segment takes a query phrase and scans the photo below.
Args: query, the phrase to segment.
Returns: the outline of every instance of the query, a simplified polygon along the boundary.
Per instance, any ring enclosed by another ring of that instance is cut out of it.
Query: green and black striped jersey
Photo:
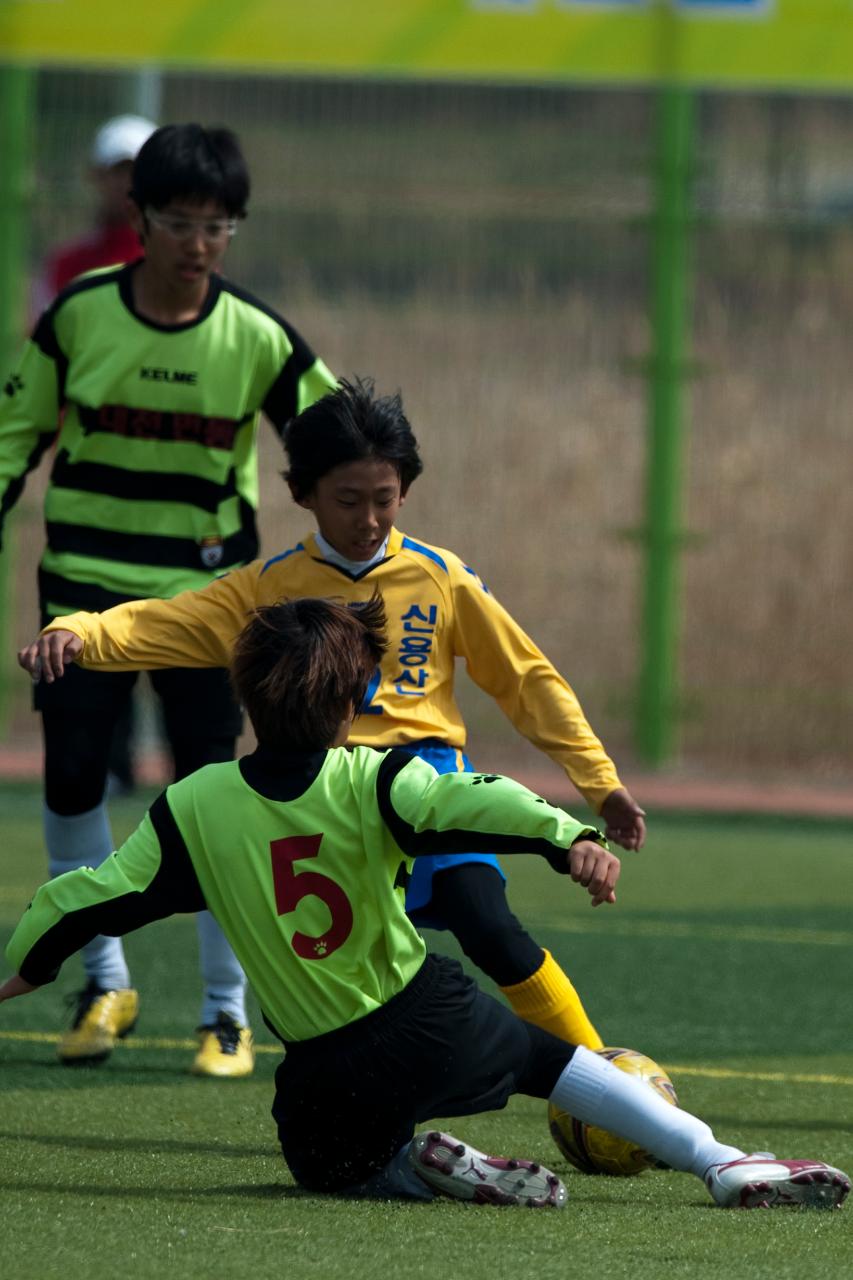
[[[286,755],[262,748],[236,762],[210,765],[169,787],[123,846],[97,869],[79,868],[43,884],[15,930],[5,953],[16,971],[36,986],[52,980],[65,959],[99,932],[117,936],[175,913],[210,908],[233,948],[271,1026],[287,1041],[304,1041],[355,1021],[380,1007],[406,987],[423,963],[426,946],[405,913],[405,888],[413,856],[481,850],[540,854],[559,872],[568,873],[567,849],[580,837],[604,841],[600,834],[506,777],[468,773],[438,775],[430,764],[398,748],[385,753],[361,747]]]
[[[164,327],[141,317],[133,307],[132,265],[90,273],[64,290],[41,318],[0,398],[0,518],[15,503],[28,473],[55,440],[57,445],[45,501],[47,545],[39,570],[41,609],[50,618],[80,608],[98,611],[140,596],[167,598],[187,588],[201,587],[223,572],[251,560],[257,553],[257,422],[262,409],[276,428],[337,385],[331,373],[288,322],[245,291],[214,274],[202,312],[190,323]]]

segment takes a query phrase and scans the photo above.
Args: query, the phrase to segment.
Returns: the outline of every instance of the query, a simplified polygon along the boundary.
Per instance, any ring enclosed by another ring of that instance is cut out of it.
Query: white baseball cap
[[[138,115],[126,114],[109,119],[98,130],[94,138],[90,155],[91,163],[98,168],[108,168],[125,161],[134,160],[138,152],[157,127],[154,123]]]

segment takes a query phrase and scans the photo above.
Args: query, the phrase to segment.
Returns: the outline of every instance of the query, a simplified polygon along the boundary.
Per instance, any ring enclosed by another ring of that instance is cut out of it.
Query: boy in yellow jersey
[[[46,682],[62,674],[65,660],[78,657],[83,666],[113,670],[178,666],[217,666],[229,660],[233,643],[252,608],[290,597],[330,595],[357,602],[381,591],[389,619],[389,649],[370,683],[349,745],[404,746],[443,773],[472,769],[464,754],[466,730],[454,697],[455,661],[462,656],[475,683],[492,695],[516,727],[563,768],[592,808],[603,816],[608,836],[627,849],[639,849],[644,837],[643,812],[621,784],[615,768],[587,722],[572,689],[467,566],[454,553],[410,539],[395,527],[396,517],[421,466],[417,444],[398,397],[375,397],[370,384],[355,382],[327,395],[292,420],[285,431],[289,485],[295,501],[313,513],[319,530],[282,555],[236,570],[201,591],[183,593],[170,600],[129,603],[99,614],[80,613],[56,620],[19,658],[33,674],[40,662]],[[464,858],[427,857],[417,862],[406,905],[415,925],[451,929],[468,957],[497,983],[519,1016],[569,1041],[597,1048],[603,1044],[571,983],[553,957],[533,939],[510,910],[495,850],[477,849]]]
[[[560,1178],[534,1161],[489,1156],[448,1134],[415,1128],[435,1115],[456,1116],[501,1108],[515,1092],[550,1100],[577,1118],[620,1134],[671,1168],[696,1174],[719,1206],[841,1205],[851,1186],[845,1173],[821,1162],[748,1155],[717,1140],[708,1126],[598,1055],[515,1018],[505,1006],[481,993],[455,961],[429,954],[404,910],[403,889],[412,866],[437,851],[450,858],[477,846],[538,855],[588,890],[593,907],[614,902],[620,865],[599,834],[505,777],[438,771],[405,750],[334,749],[352,738],[352,720],[386,644],[382,603],[377,594],[361,605],[306,598],[260,608],[236,640],[231,674],[257,735],[257,750],[239,761],[210,765],[166,789],[125,844],[96,871],[80,868],[42,886],[17,926],[6,952],[17,973],[0,986],[0,1002],[52,981],[63,961],[98,929],[118,935],[174,913],[210,908],[238,955],[271,1027],[288,1049],[277,1071],[273,1111],[284,1156],[296,1181],[311,1191],[428,1200],[438,1193],[474,1203],[561,1208],[568,1197]]]

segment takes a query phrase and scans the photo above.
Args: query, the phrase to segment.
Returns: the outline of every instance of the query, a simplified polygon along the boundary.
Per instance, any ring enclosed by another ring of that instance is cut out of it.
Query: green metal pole
[[[642,631],[642,646],[636,739],[639,757],[650,766],[661,766],[672,754],[679,697],[678,676],[680,625],[680,565],[682,472],[685,441],[684,416],[684,385],[689,323],[690,190],[693,149],[694,100],[690,91],[672,83],[659,89],[656,132],[657,172],[653,246],[651,309],[653,352],[650,368],[649,413],[644,540],[646,549]]]
[[[27,276],[25,256],[26,238],[25,234],[29,168],[31,160],[30,135],[34,78],[31,68],[0,67],[0,154],[4,158],[0,170],[0,309],[0,356],[4,377],[16,350],[20,347],[26,322],[24,283]]]
[[[26,248],[26,219],[29,167],[32,153],[30,143],[35,72],[28,67],[0,67],[0,249],[0,394],[2,394],[15,353],[21,345],[26,323],[25,282],[27,277]],[[11,535],[7,526],[4,539],[4,549],[0,556],[0,734],[4,731],[9,713],[9,695],[13,665],[9,621],[14,614],[11,597],[13,589]]]

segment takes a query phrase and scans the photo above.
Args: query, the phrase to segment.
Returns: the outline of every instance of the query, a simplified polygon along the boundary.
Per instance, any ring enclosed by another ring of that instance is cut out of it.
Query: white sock
[[[719,1143],[706,1123],[689,1113],[668,1103],[642,1081],[623,1072],[599,1055],[579,1045],[551,1093],[551,1101],[577,1119],[612,1132],[633,1142],[672,1168],[702,1176],[710,1166],[740,1158],[745,1154],[739,1149]]]
[[[55,813],[45,805],[43,812],[44,834],[48,852],[50,876],[54,877],[84,866],[96,868],[112,853],[114,848],[106,806],[102,803],[93,809],[78,815],[66,816]],[[130,986],[130,977],[120,939],[99,935],[81,950],[86,976],[105,990],[123,989]]]
[[[201,1019],[201,1026],[213,1026],[220,1011],[226,1013],[240,1026],[248,1026],[245,1001],[246,985],[245,975],[229,943],[216,920],[208,910],[197,914],[197,924],[201,974],[204,985]]]

